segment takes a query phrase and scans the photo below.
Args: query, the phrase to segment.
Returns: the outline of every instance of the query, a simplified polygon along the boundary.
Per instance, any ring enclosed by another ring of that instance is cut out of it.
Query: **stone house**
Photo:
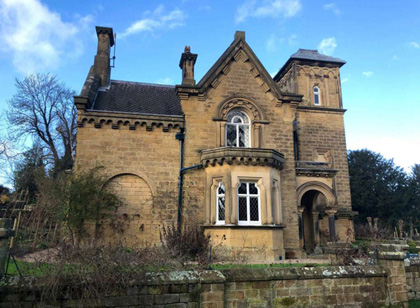
[[[319,53],[315,50],[298,49],[272,78],[246,41],[244,32],[237,31],[232,43],[197,84],[194,73],[197,56],[186,46],[179,63],[182,73],[182,84],[173,86],[114,80],[110,79],[110,49],[114,43],[113,28],[96,27],[98,42],[97,53],[80,95],[74,98],[78,111],[78,128],[76,158],[76,172],[100,165],[104,166],[109,179],[108,184],[125,201],[112,219],[96,226],[105,240],[133,245],[147,245],[157,243],[162,225],[182,223],[199,223],[216,243],[221,243],[233,251],[246,252],[258,259],[272,261],[287,258],[299,258],[313,252],[316,246],[326,242],[345,241],[353,237],[353,225],[343,115],[340,75],[339,69],[346,62]]]

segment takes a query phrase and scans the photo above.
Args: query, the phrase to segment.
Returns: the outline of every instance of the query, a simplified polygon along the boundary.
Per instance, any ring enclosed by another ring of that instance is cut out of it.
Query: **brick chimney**
[[[182,53],[179,65],[182,70],[182,85],[195,85],[196,83],[194,77],[194,66],[198,55],[196,54],[192,54],[190,51],[190,46],[186,46],[184,52],[185,53]]]
[[[100,86],[104,87],[108,86],[110,79],[110,49],[114,44],[114,37],[112,28],[96,26],[97,37],[98,37],[97,53],[94,60],[94,74],[98,75],[101,79]]]

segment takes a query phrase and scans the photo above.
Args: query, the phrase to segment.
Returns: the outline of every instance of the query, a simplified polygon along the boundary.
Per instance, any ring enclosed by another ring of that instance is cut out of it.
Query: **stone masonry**
[[[108,57],[115,40],[112,28],[97,27],[98,51],[80,95],[74,97],[78,113],[78,128],[75,173],[102,165],[109,180],[107,187],[115,191],[125,204],[117,210],[114,218],[93,223],[91,232],[105,242],[135,246],[144,246],[158,243],[162,225],[176,224],[178,217],[182,224],[198,223],[217,244],[222,243],[233,252],[246,248],[255,260],[270,262],[281,259],[302,257],[313,252],[320,244],[320,234],[327,234],[327,242],[352,240],[353,225],[348,174],[339,68],[346,62],[308,50],[300,50],[292,56],[272,79],[246,41],[244,32],[237,31],[232,43],[197,84],[195,80],[194,69],[198,56],[187,46],[181,56],[182,85],[170,86],[112,80]],[[256,188],[252,195],[240,195],[246,184]],[[177,204],[179,185],[182,193],[181,203]],[[180,167],[198,167],[181,172]],[[181,208],[181,217],[176,213]]]

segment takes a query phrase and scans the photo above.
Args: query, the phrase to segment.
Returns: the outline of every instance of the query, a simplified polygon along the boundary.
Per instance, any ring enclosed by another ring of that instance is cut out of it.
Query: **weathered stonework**
[[[186,271],[151,274],[143,281],[134,281],[126,289],[99,295],[97,304],[89,303],[97,307],[146,307],[184,308],[213,307],[217,308],[228,307],[317,307],[321,308],[340,307],[369,307],[373,304],[377,307],[407,307],[407,301],[406,294],[394,278],[393,269],[385,266],[337,266],[335,267],[323,267],[252,269],[236,269],[224,271]],[[5,308],[18,307],[77,307],[82,303],[76,294],[64,296],[55,301],[41,302],[40,293],[37,288],[42,285],[42,279],[37,281],[29,281],[22,279],[6,281],[0,288],[0,305]]]
[[[300,257],[312,252],[319,243],[319,231],[331,232],[331,241],[345,241],[352,238],[353,226],[348,175],[339,68],[345,61],[328,57],[313,51],[309,59],[301,52],[293,55],[273,79],[268,73],[245,40],[245,32],[236,32],[234,41],[197,84],[193,73],[197,58],[187,46],[181,56],[182,84],[172,87],[110,80],[103,57],[110,52],[112,28],[98,28],[98,54],[80,95],[75,97],[78,114],[78,129],[75,173],[99,165],[103,165],[110,180],[109,186],[126,202],[115,214],[115,219],[94,224],[93,232],[105,241],[126,243],[130,245],[146,245],[158,242],[161,225],[175,223],[177,219],[178,178],[181,172],[182,181],[181,220],[185,223],[198,222],[216,242],[222,238],[225,245],[234,250],[249,249],[255,258],[269,262],[280,259]],[[228,146],[228,142],[233,142],[229,125],[236,125],[231,118],[234,113],[244,115],[247,127],[234,132],[237,144]],[[258,199],[239,199],[239,188],[244,182],[257,186]],[[199,165],[203,167],[180,171],[180,143],[183,142],[182,167]],[[222,183],[224,188],[223,201],[216,196],[216,190]],[[312,90],[316,86],[319,91],[319,101],[315,103]],[[251,200],[257,203],[251,210]]]

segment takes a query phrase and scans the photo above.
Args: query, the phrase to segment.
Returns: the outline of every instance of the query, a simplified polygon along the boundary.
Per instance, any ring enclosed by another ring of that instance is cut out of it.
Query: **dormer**
[[[316,50],[300,49],[293,54],[275,76],[274,80],[279,86],[281,91],[303,95],[303,101],[300,106],[341,109],[342,105],[340,72],[339,70],[346,62],[340,59],[325,55],[320,53]]]

